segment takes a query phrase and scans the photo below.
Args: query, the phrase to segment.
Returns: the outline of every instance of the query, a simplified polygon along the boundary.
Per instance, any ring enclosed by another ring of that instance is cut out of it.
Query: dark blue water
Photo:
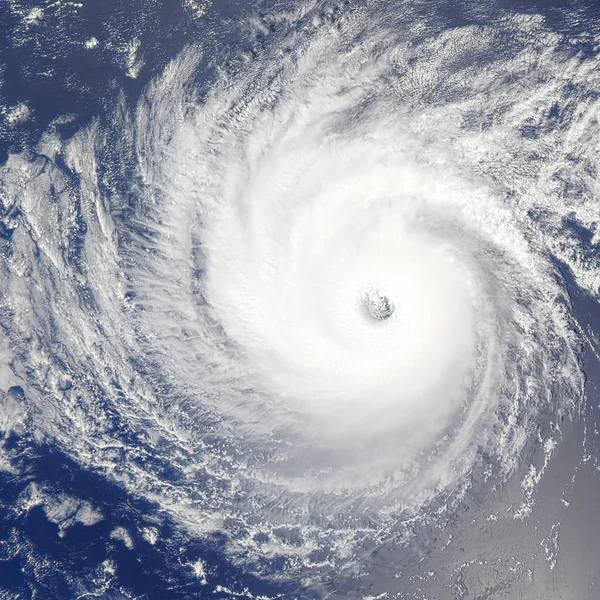
[[[231,598],[230,593],[215,590],[215,583],[232,590],[248,590],[255,595],[295,597],[293,586],[282,586],[258,580],[235,567],[223,556],[220,539],[198,541],[192,539],[161,515],[159,506],[134,498],[118,486],[82,468],[54,448],[35,444],[30,439],[13,437],[2,441],[17,457],[16,461],[26,474],[18,477],[0,473],[0,590],[15,598],[73,598],[83,588],[93,592],[103,588],[97,569],[108,559],[117,566],[105,592],[107,598],[111,592],[120,592],[130,597],[154,599],[217,598]],[[15,510],[32,482],[53,493],[88,501],[102,512],[104,519],[94,525],[73,524],[59,537],[59,526],[49,520],[43,506],[35,506],[24,512]],[[110,538],[116,527],[124,527],[133,538],[134,549],[128,548],[121,540]],[[189,565],[200,559],[204,562],[208,584],[203,584]],[[153,545],[138,532],[147,525],[158,531],[158,539]]]

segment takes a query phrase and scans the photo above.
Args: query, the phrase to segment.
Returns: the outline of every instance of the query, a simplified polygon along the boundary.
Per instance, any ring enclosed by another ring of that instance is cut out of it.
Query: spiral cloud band
[[[37,435],[57,441],[73,455],[172,513],[186,526],[204,531],[236,531],[231,550],[251,560],[280,553],[299,556],[297,565],[323,568],[311,551],[327,547],[330,565],[342,564],[352,545],[368,548],[394,532],[405,515],[422,515],[442,496],[449,506],[473,485],[494,485],[526,467],[561,418],[573,414],[581,400],[584,379],[579,357],[581,340],[558,265],[569,267],[582,290],[597,292],[598,266],[559,224],[568,217],[594,233],[597,222],[585,176],[593,104],[566,129],[558,126],[527,135],[527,127],[557,104],[569,111],[565,88],[585,96],[599,80],[590,63],[552,51],[563,42],[536,17],[510,16],[496,28],[461,27],[436,34],[408,14],[387,25],[358,10],[339,16],[305,5],[298,11],[251,24],[260,51],[235,57],[228,70],[217,64],[210,86],[200,80],[201,48],[187,48],[149,87],[133,109],[122,99],[109,123],[95,122],[66,142],[48,133],[35,159],[12,155],[4,168],[5,204],[18,205],[21,221],[14,231],[12,257],[2,273],[2,288],[23,303],[5,302],[12,325],[13,371],[25,381]],[[576,201],[565,192],[558,176],[578,174],[584,187]],[[145,452],[179,472],[176,484],[143,458]],[[298,543],[277,536],[282,525],[295,529]],[[512,32],[501,59],[491,53]]]

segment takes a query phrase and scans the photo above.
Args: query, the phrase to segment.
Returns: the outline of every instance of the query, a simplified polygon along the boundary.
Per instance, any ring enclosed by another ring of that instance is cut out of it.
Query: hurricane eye
[[[394,302],[384,293],[377,289],[367,291],[364,297],[364,305],[368,315],[373,319],[380,321],[388,319],[393,315],[396,309]]]

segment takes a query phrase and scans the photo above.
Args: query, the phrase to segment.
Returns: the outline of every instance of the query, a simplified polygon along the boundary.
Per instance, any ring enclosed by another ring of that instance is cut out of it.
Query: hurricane
[[[157,508],[185,536],[216,541],[230,561],[253,576],[300,583],[316,598],[403,598],[398,589],[417,589],[403,576],[442,544],[457,514],[485,506],[485,499],[510,488],[513,500],[500,517],[519,524],[530,518],[553,457],[589,405],[584,349],[593,360],[599,339],[574,308],[575,297],[597,302],[600,271],[598,253],[598,33],[565,34],[541,15],[498,9],[496,19],[446,26],[422,3],[305,3],[252,13],[235,27],[248,43],[212,53],[209,40],[191,40],[151,77],[137,98],[116,87],[105,110],[67,136],[50,124],[33,150],[8,153],[0,173],[3,222],[0,310],[4,395],[0,429],[5,432],[3,469],[24,477],[8,432],[57,448],[74,463]],[[372,569],[374,565],[406,586],[396,588]],[[228,597],[268,597],[230,591]]]

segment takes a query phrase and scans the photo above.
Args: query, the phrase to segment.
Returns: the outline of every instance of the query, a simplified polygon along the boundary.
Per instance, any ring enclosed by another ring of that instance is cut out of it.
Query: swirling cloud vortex
[[[198,82],[205,65],[197,47],[188,49],[151,85],[132,113],[123,101],[111,125],[94,124],[57,150],[76,177],[85,224],[83,268],[71,270],[61,262],[66,249],[48,246],[34,278],[55,289],[50,311],[70,353],[62,357],[72,375],[90,368],[96,385],[104,386],[101,404],[88,395],[79,418],[56,417],[81,382],[62,386],[63,374],[39,377],[56,390],[57,399],[38,402],[49,434],[138,492],[157,499],[187,522],[214,529],[243,514],[249,547],[254,534],[285,522],[308,528],[302,534],[324,542],[323,523],[334,532],[375,529],[402,511],[420,511],[438,495],[463,492],[477,473],[505,480],[538,441],[542,416],[556,422],[581,398],[583,377],[578,358],[579,338],[555,258],[573,267],[582,288],[592,288],[592,264],[577,263],[565,245],[554,244],[534,212],[550,221],[572,210],[540,172],[559,169],[560,158],[551,154],[557,132],[532,141],[521,130],[532,115],[549,110],[561,93],[560,81],[530,76],[531,70],[555,72],[557,58],[546,51],[556,40],[536,18],[512,18],[512,45],[500,59],[491,53],[505,30],[465,27],[434,35],[408,21],[400,25],[404,37],[357,11],[329,26],[323,13],[303,8],[274,26],[263,50],[216,74],[209,87]],[[99,413],[106,409],[148,443],[149,452],[181,470],[177,492],[145,463],[117,464],[105,441],[114,433]],[[592,67],[564,59],[560,67],[565,80],[590,78]],[[35,190],[56,189],[60,175],[48,167]],[[27,237],[60,217],[51,212],[45,223],[14,239],[27,257]],[[583,201],[576,207],[578,221],[590,228],[591,214]],[[524,51],[536,53],[537,66],[524,67]],[[537,166],[530,157],[542,145],[548,152]],[[528,90],[516,83],[515,72],[531,79]],[[88,306],[81,298],[81,285],[95,298]],[[532,27],[541,43],[531,49]],[[82,231],[75,219],[67,231]],[[127,174],[127,190],[116,179]]]

